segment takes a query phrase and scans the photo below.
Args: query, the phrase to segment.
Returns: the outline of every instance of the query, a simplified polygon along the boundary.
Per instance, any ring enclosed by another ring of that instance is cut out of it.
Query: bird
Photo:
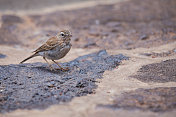
[[[20,62],[20,64],[21,64],[30,59],[37,56],[42,56],[43,58],[48,64],[50,68],[50,70],[57,70],[55,69],[54,69],[50,63],[49,63],[47,59],[51,60],[56,64],[58,65],[60,70],[66,71],[70,69],[66,68],[63,68],[60,64],[55,61],[56,60],[58,60],[64,57],[65,57],[65,56],[70,50],[72,45],[71,43],[71,39],[72,35],[70,31],[68,30],[62,30],[60,31],[56,34],[57,35],[50,38],[42,45],[34,51],[32,52],[35,54],[33,54],[27,58]]]

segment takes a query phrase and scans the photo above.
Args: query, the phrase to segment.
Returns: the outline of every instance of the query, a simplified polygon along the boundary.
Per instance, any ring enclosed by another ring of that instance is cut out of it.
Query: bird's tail
[[[35,52],[34,54],[30,56],[19,63],[21,64],[30,59],[36,56],[38,56],[37,52],[36,54]]]

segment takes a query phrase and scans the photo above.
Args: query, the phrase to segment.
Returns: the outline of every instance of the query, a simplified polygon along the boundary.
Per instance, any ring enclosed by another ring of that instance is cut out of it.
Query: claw
[[[69,70],[68,66],[67,68],[63,68],[60,64],[59,66],[59,63],[58,63],[53,60],[51,60],[61,68],[58,70],[67,71]]]
[[[51,66],[49,66],[51,71],[55,71],[55,69]]]
[[[54,70],[59,70],[64,71],[64,72],[69,70],[68,66],[67,68],[58,68]]]
[[[62,71],[68,71],[69,69],[67,66],[66,68],[62,68]]]

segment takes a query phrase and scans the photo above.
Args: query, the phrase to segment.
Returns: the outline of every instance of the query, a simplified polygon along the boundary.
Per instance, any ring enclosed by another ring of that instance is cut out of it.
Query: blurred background
[[[70,4],[76,2],[89,1],[87,0],[0,0],[0,9],[3,10],[25,10],[38,9],[47,7],[51,7],[55,5],[59,5]]]
[[[112,97],[117,94],[133,89],[144,88],[158,87],[163,85],[162,79],[158,79],[162,76],[165,83],[170,77],[171,81],[175,81],[174,62],[168,63],[168,69],[172,64],[171,72],[163,68],[167,65],[163,64],[155,70],[149,70],[152,68],[145,67],[149,72],[153,71],[153,72],[149,79],[142,76],[140,77],[145,78],[150,81],[154,76],[158,80],[157,84],[153,83],[142,83],[142,81],[128,79],[126,77],[139,68],[139,66],[166,60],[170,57],[174,58],[176,54],[176,47],[169,45],[176,43],[176,0],[0,0],[0,65],[17,64],[22,60],[28,56],[37,48],[52,36],[55,36],[58,31],[67,27],[73,34],[72,41],[72,48],[68,55],[58,62],[67,62],[79,57],[80,56],[89,54],[99,50],[105,49],[113,53],[117,54],[121,53],[130,57],[130,62],[123,64],[123,73],[119,76],[118,69],[112,73],[108,74],[107,78],[112,78],[113,82],[109,79],[105,82],[107,83],[101,82],[101,86],[97,97],[102,99],[94,99],[91,106],[97,104],[101,104],[97,101],[112,103]],[[140,96],[132,96],[140,100],[131,103],[131,98],[128,98],[130,103],[123,98],[125,103],[121,105],[124,107],[131,106],[143,109],[149,110],[153,108],[160,111],[164,111],[170,109],[175,108],[175,88],[169,93],[167,93],[169,89],[159,90],[157,89],[152,98],[150,98],[150,92],[143,98]],[[0,93],[1,102],[0,102],[1,107],[5,108],[8,112],[9,107],[2,107],[7,101],[11,100],[9,94],[6,94],[8,98],[4,98]],[[45,62],[41,57],[31,59],[28,63],[37,62],[42,62],[41,64]],[[87,104],[86,108],[90,106],[88,101],[90,97],[84,97],[88,100],[81,102],[80,110],[82,110],[82,105]],[[168,87],[176,84],[169,83],[164,85]],[[159,91],[168,95],[161,97]],[[27,79],[31,82],[33,82],[32,75]],[[166,77],[161,73],[166,70]],[[14,109],[13,105],[10,102],[9,105]],[[72,109],[79,113],[73,106]],[[9,93],[13,92],[9,87]],[[53,91],[58,89],[52,87]],[[131,67],[131,71],[126,70]],[[37,85],[41,81],[36,81]],[[144,94],[149,91],[148,90],[143,92]],[[68,90],[75,92],[74,90],[70,89]],[[114,86],[110,84],[114,82]],[[155,100],[159,100],[157,104]],[[120,102],[124,103],[121,100],[117,102]],[[84,109],[87,113],[87,108]],[[167,59],[161,57],[168,57]],[[20,103],[16,102],[15,105]],[[127,66],[125,70],[125,64]],[[126,75],[125,79],[123,75]],[[15,85],[19,84],[11,83]],[[17,91],[19,89],[13,89]],[[140,89],[139,91],[136,93],[140,93]],[[147,98],[150,100],[147,102]],[[37,102],[31,102],[35,104]],[[57,112],[60,109],[56,109]],[[27,105],[28,101],[25,102]]]
[[[79,3],[90,2],[99,3],[104,2],[109,3],[107,2],[123,1],[121,0],[0,0],[0,10],[3,11],[18,11],[23,10],[27,11],[41,9],[50,8],[56,6],[68,5],[73,4]]]
[[[141,0],[107,0],[109,1],[101,0],[34,0],[0,0],[0,15],[1,19],[0,36],[0,44],[15,45],[26,47],[36,48],[48,39],[49,35],[53,36],[61,29],[65,28],[69,28],[73,33],[73,47],[78,48],[120,49],[133,49],[139,47],[152,47],[160,45],[169,43],[175,41],[176,36],[175,33],[176,25],[175,21],[176,11],[176,0],[154,0],[156,1],[148,0],[143,1]]]

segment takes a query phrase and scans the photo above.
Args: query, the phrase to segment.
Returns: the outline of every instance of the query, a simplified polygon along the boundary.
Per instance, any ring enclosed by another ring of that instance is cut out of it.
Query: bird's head
[[[70,39],[72,36],[71,32],[68,30],[63,30],[59,32],[56,36],[65,41],[70,41],[72,39]]]

